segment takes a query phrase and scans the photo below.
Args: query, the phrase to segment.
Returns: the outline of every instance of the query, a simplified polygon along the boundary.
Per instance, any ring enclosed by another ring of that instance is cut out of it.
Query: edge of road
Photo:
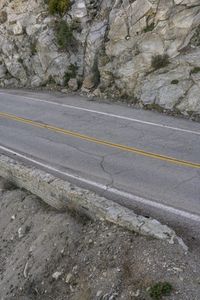
[[[134,211],[127,208],[117,203],[100,196],[95,193],[77,186],[50,174],[37,168],[30,166],[4,155],[0,155],[0,176],[10,181],[19,187],[27,190],[41,198],[44,202],[58,210],[63,211],[68,209],[93,219],[98,219],[116,224],[128,230],[136,232],[140,234],[167,241],[171,244],[178,243],[182,246],[185,251],[189,250],[181,238],[177,236],[174,230],[154,219],[135,214]]]

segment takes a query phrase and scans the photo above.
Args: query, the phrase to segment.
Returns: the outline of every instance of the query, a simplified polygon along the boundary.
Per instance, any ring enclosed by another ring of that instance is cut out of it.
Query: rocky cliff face
[[[71,1],[71,9],[63,16],[50,16],[44,0],[1,0],[0,5],[0,87],[37,87],[52,83],[62,86],[68,85],[71,89],[83,88],[81,89],[92,92],[96,95],[106,95],[110,97],[118,97],[127,99],[132,102],[136,102],[143,106],[166,109],[190,115],[200,115],[200,0],[77,0]],[[67,25],[67,27],[59,26],[64,20]]]

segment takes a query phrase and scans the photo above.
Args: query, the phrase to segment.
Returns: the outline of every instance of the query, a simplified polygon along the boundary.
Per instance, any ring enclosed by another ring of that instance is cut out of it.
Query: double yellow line
[[[105,146],[112,148],[118,149],[124,151],[134,153],[143,156],[163,161],[171,163],[182,166],[200,169],[200,164],[198,163],[191,162],[177,159],[176,158],[149,152],[133,147],[126,146],[121,144],[116,144],[108,141],[102,140],[75,132],[64,129],[47,124],[42,124],[44,123],[34,121],[11,114],[3,112],[0,112],[0,117],[18,122],[31,125],[32,126],[39,128],[47,129],[48,130],[77,138],[86,141]]]

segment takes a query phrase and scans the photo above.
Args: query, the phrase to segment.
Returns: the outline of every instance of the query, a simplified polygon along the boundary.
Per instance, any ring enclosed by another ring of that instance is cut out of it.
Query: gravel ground
[[[200,260],[190,252],[186,254],[179,245],[170,245],[164,242],[140,236],[126,231],[111,224],[100,222],[95,222],[73,212],[59,213],[47,206],[39,199],[26,191],[18,189],[0,178],[0,299],[30,300],[34,299],[41,300],[51,299],[66,300],[101,300],[128,299],[150,300],[150,287],[159,282],[168,282],[172,285],[173,289],[170,295],[161,299],[176,300],[200,300]],[[153,298],[157,300],[162,298]]]

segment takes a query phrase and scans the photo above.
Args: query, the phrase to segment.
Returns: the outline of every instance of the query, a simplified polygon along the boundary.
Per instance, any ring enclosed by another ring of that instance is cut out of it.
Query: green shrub
[[[190,119],[195,112],[190,110],[191,111],[187,111],[188,117],[189,115]]]
[[[162,299],[162,296],[168,296],[170,295],[172,291],[172,287],[170,283],[166,282],[160,282],[158,283],[157,283],[150,288],[149,293],[151,298],[155,300],[159,300]]]
[[[152,63],[151,61],[152,68],[156,69],[155,70],[165,67],[169,64],[169,56],[166,54],[162,55],[157,55],[153,57],[152,58]]]
[[[200,67],[195,67],[191,70],[191,74],[195,74],[200,72]]]
[[[124,95],[123,93],[120,98],[121,98],[122,102],[132,105],[134,105],[138,103],[139,102],[138,98],[133,95],[132,96],[127,94],[125,91]]]
[[[23,60],[20,56],[17,60],[20,64],[23,64]]]
[[[71,75],[71,78],[75,78],[77,74],[78,68],[76,64],[70,64],[70,65],[68,69]]]
[[[53,76],[51,75],[50,75],[47,82],[48,85],[56,85],[56,82]]]
[[[98,64],[98,56],[96,55],[94,59],[94,63],[92,67],[93,79],[93,80],[95,87],[98,86],[98,85],[100,81],[100,74]]]
[[[149,104],[146,104],[144,107],[144,109],[150,110],[154,110],[159,112],[162,113],[163,113],[164,110],[159,104],[153,103]]]
[[[6,22],[8,18],[7,12],[5,11],[0,11],[0,24],[2,24]]]
[[[200,46],[200,26],[199,24],[196,28],[195,32],[193,36],[190,41],[190,44],[196,47]]]
[[[73,32],[70,26],[63,20],[61,20],[56,26],[55,28],[57,41],[58,44],[61,49],[66,49],[73,45]]]
[[[76,78],[77,74],[77,72],[78,68],[76,64],[71,64],[69,67],[67,72],[65,73],[64,80],[65,85],[68,83],[71,78]]]
[[[152,23],[148,25],[147,24],[146,29],[145,27],[143,31],[144,33],[148,32],[153,31],[153,30],[155,27],[155,23]]]
[[[171,81],[171,84],[176,85],[179,83],[179,80],[175,79]]]
[[[71,5],[71,1],[69,0],[48,0],[48,6],[50,14],[54,15],[55,14],[63,15],[69,10]]]
[[[37,53],[37,51],[36,42],[31,42],[30,48],[32,56],[33,55]]]

